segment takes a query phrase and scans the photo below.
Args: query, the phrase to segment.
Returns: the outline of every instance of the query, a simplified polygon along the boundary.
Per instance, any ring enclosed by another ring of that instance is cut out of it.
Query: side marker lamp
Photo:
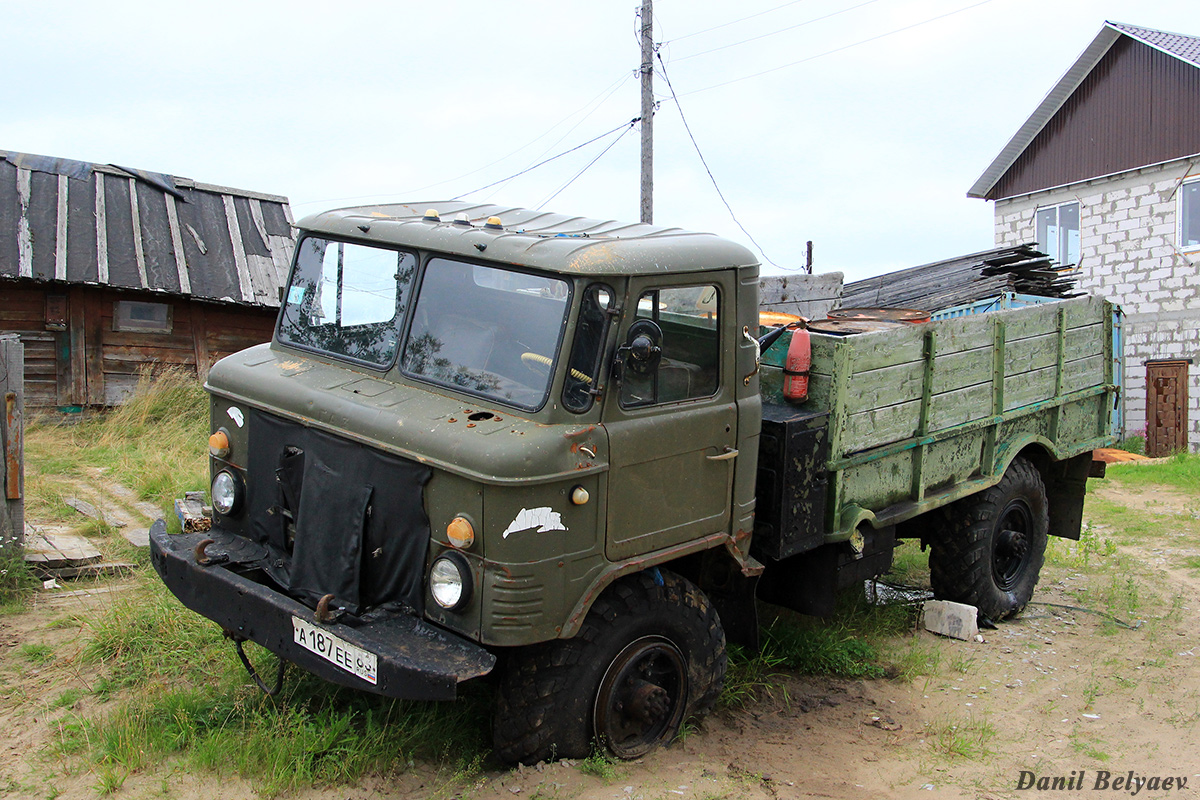
[[[455,516],[446,527],[447,538],[451,545],[459,549],[466,549],[471,547],[475,540],[475,534],[472,523],[462,516]]]
[[[222,459],[227,458],[231,451],[231,444],[227,433],[224,429],[220,429],[209,436],[209,452],[213,457]]]

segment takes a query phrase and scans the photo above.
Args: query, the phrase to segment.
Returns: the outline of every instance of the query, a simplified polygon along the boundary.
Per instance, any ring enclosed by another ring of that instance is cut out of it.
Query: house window
[[[1200,180],[1195,180],[1183,185],[1180,194],[1180,241],[1182,249],[1189,250],[1200,249]]]
[[[167,304],[132,301],[115,301],[114,308],[113,329],[117,331],[170,333],[172,329],[171,306]]]
[[[1039,249],[1064,266],[1078,264],[1080,254],[1080,210],[1079,203],[1075,202],[1052,207],[1038,209],[1036,214],[1037,234],[1037,241]]]

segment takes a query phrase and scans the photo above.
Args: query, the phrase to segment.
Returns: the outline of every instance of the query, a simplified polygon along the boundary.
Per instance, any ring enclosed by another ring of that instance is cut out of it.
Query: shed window
[[[1180,240],[1182,248],[1188,250],[1200,249],[1200,179],[1183,184],[1180,194]]]
[[[116,301],[114,308],[114,331],[171,333],[172,328],[172,319],[171,308],[169,304],[132,301]]]
[[[1037,242],[1040,250],[1050,256],[1063,266],[1078,264],[1080,255],[1080,203],[1074,202],[1052,207],[1039,209],[1036,214],[1037,234]]]

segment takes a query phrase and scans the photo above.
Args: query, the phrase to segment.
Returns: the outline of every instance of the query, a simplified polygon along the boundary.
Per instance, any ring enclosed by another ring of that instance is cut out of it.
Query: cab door
[[[731,353],[736,349],[735,273],[730,271],[700,275],[631,279],[617,342],[627,344],[642,331],[661,331],[661,341],[652,368],[638,367],[627,347],[617,350],[613,387],[605,401],[604,422],[609,438],[610,467],[608,485],[606,556],[611,560],[624,559],[710,535],[729,532],[731,495],[738,451],[737,411]]]

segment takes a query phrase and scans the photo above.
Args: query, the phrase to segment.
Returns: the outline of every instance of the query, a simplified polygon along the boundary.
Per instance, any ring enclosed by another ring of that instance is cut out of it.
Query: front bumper
[[[168,535],[164,520],[156,521],[150,531],[151,561],[166,585],[186,607],[216,622],[228,634],[258,643],[280,657],[330,682],[395,698],[431,700],[454,699],[458,683],[490,673],[497,658],[481,646],[410,615],[397,613],[380,620],[355,624],[317,624],[313,610],[269,586],[254,581],[216,562],[205,566],[197,562],[194,549],[204,539],[214,540],[204,551],[218,560],[224,555],[226,564],[246,563],[242,555],[256,544],[217,528],[201,533]],[[377,657],[375,684],[296,643],[294,618]]]

